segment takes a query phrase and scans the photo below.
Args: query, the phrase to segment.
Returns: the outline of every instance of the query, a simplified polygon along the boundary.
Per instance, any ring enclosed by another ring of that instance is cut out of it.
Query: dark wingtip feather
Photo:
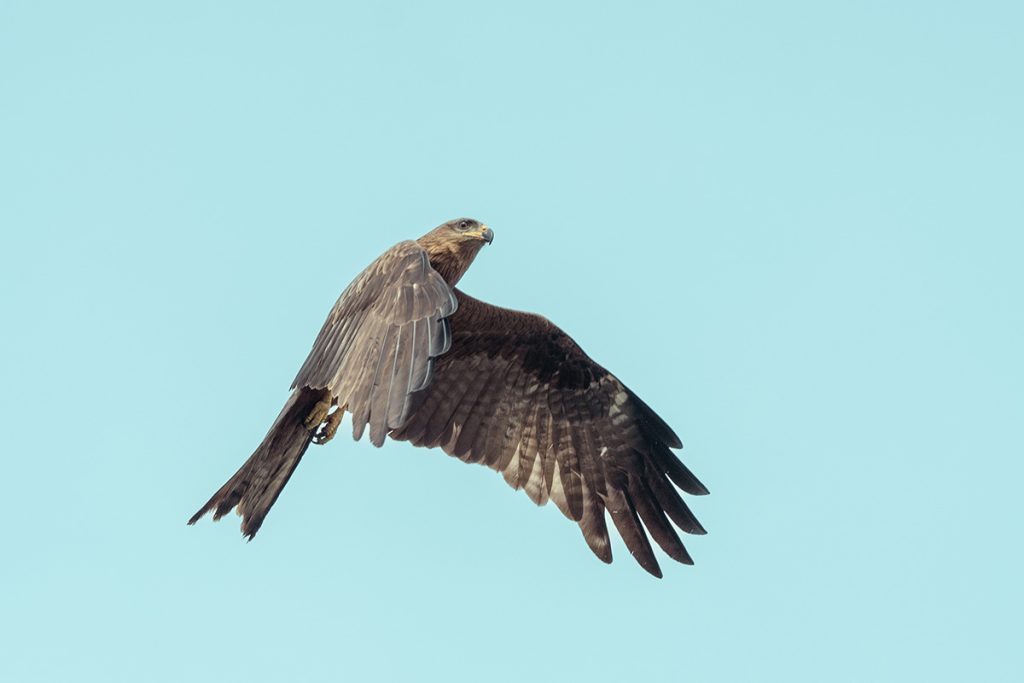
[[[644,481],[638,477],[630,477],[629,492],[629,497],[647,530],[651,536],[669,557],[683,564],[694,564],[692,559],[678,535],[667,519],[664,510],[659,506],[655,495]]]
[[[662,571],[638,517],[637,512],[625,491],[614,489],[609,492],[608,509],[613,521],[628,549],[640,566],[652,575],[658,578],[663,578]]]
[[[688,483],[690,488],[680,486],[683,490],[692,495],[701,496],[705,496],[710,494],[709,489],[687,469],[687,472],[689,472],[690,476]]]
[[[629,390],[629,395],[639,409],[643,428],[652,436],[666,444],[669,448],[680,449],[684,446],[679,437],[665,421],[651,408],[633,392]]]
[[[662,470],[682,490],[692,495],[706,495],[710,493],[706,486],[685,466],[673,452],[666,447],[662,446],[653,448],[652,456],[660,465]]]
[[[654,498],[668,516],[680,530],[692,535],[703,535],[707,533],[676,489],[655,466],[648,458],[646,474],[646,483]]]

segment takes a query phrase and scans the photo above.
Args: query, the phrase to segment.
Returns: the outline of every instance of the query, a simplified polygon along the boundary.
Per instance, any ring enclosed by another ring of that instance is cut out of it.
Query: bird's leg
[[[319,445],[323,445],[332,439],[335,435],[341,422],[342,417],[345,411],[340,407],[332,413],[329,413],[324,422],[319,428],[313,438],[313,443]]]
[[[330,392],[326,390],[322,392],[320,399],[313,407],[305,421],[305,425],[308,429],[313,430],[317,429],[327,418],[333,402]]]

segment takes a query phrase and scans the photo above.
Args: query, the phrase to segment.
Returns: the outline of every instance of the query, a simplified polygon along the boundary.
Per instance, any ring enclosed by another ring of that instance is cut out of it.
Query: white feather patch
[[[550,495],[550,499],[567,517],[571,517],[568,507],[567,500],[565,494],[560,471],[560,464],[556,461],[553,473]]]
[[[528,496],[538,505],[543,505],[547,502],[548,496],[544,486],[542,456],[538,454],[534,461],[528,480],[524,488]]]

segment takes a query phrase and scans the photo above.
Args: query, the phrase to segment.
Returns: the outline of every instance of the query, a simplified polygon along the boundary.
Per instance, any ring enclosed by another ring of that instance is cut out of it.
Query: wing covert
[[[328,316],[292,386],[329,390],[340,408],[352,412],[354,438],[359,440],[368,424],[371,442],[380,447],[389,430],[399,427],[408,418],[411,396],[426,387],[431,380],[435,359],[449,350],[452,338],[448,317],[455,313],[458,303],[450,287],[431,266],[426,252],[417,242],[405,241],[385,252],[359,275],[340,296]]]
[[[672,452],[682,444],[669,426],[615,377],[588,357],[568,335],[541,316],[494,307],[455,290],[460,305],[451,319],[453,338],[450,352],[437,360],[434,381],[417,398],[407,421],[390,436],[421,446],[438,448],[465,461],[479,463],[499,471],[513,488],[522,489],[539,506],[551,499],[564,515],[578,523],[589,546],[602,561],[612,561],[605,513],[606,509],[634,558],[651,574],[662,576],[647,534],[672,558],[687,564],[693,563],[675,528],[694,535],[706,533],[674,486],[694,495],[704,495],[708,491]]]

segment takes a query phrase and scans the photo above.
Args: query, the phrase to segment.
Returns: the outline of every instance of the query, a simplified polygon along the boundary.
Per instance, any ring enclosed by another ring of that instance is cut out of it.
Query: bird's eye
[[[461,221],[459,224],[459,228],[465,230],[469,228],[469,224],[468,221]]]

